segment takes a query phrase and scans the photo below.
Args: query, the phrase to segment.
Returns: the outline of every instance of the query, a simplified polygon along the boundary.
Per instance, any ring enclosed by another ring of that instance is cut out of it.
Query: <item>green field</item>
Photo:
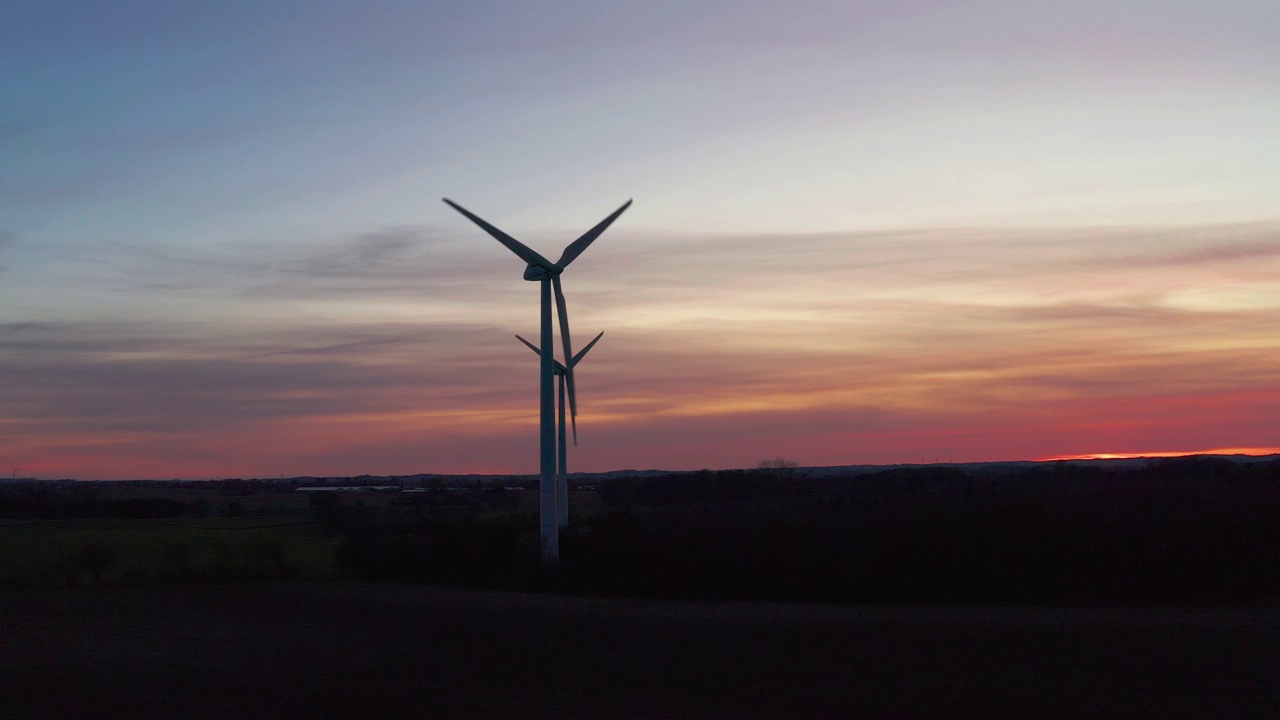
[[[230,495],[212,486],[207,488],[148,486],[125,483],[73,490],[99,501],[134,500],[161,500],[182,503],[194,512],[189,516],[160,519],[91,518],[83,519],[0,519],[0,589],[191,580],[330,579],[346,577],[346,572],[334,563],[334,552],[340,539],[319,525],[311,494],[283,492]],[[538,512],[538,493],[525,491],[496,499],[483,494],[448,493],[408,498],[397,493],[340,493],[332,497],[345,508],[357,508],[380,526],[410,522],[426,513],[488,518]],[[572,512],[580,519],[600,511],[601,505],[596,492],[586,491],[571,495]],[[106,548],[107,562],[96,575],[85,555]]]
[[[334,540],[320,535],[308,520],[292,519],[283,524],[256,516],[209,518],[178,518],[167,520],[82,519],[30,521],[0,520],[0,587],[32,587],[103,582],[149,582],[160,580],[278,578],[293,577],[320,579],[335,577],[333,558]],[[107,548],[109,560],[96,578],[82,558],[89,547]]]

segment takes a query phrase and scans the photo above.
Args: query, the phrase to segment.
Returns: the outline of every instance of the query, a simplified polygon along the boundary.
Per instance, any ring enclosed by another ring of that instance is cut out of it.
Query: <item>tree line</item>
[[[851,603],[987,604],[1204,603],[1271,601],[1280,597],[1280,462],[1238,463],[1213,457],[1155,461],[1143,467],[1118,468],[1064,463],[970,471],[953,467],[910,468],[811,480],[800,474],[753,471],[705,472],[616,480],[598,485],[607,510],[575,520],[563,537],[560,576],[548,579],[537,572],[536,517],[532,514],[489,519],[435,514],[387,525],[351,514],[342,528],[339,561],[362,578],[514,589],[553,587],[575,593],[639,596]]]

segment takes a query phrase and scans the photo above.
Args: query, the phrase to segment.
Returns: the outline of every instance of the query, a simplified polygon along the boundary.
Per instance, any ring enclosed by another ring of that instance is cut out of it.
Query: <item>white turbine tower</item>
[[[567,246],[558,261],[553,263],[507,234],[445,197],[443,201],[465,216],[509,249],[528,264],[523,276],[525,280],[541,282],[540,456],[540,532],[543,563],[553,570],[558,569],[559,558],[556,485],[555,428],[553,388],[554,359],[552,347],[551,295],[554,289],[565,359],[573,358],[565,301],[559,275],[575,259],[631,205],[629,200],[597,225]],[[570,410],[576,431],[576,396],[571,368],[566,374]]]
[[[557,491],[557,512],[559,528],[564,529],[568,526],[567,448],[565,412],[565,385],[567,376],[604,334],[602,331],[586,346],[575,355],[566,365],[554,360],[554,374],[558,380],[558,427],[557,438],[558,442]],[[540,349],[520,336],[515,336],[537,355],[541,355]],[[576,423],[575,425],[575,446],[576,444]]]

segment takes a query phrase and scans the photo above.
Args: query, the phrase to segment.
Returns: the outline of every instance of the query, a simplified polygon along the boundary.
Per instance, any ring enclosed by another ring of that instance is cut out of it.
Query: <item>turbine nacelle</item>
[[[582,359],[602,337],[605,332],[602,331],[570,360],[567,367],[557,359],[552,358],[553,368],[553,374],[557,376],[568,375],[571,368],[575,367]],[[532,351],[536,355],[541,356],[541,349],[518,334],[514,336]]]
[[[562,272],[562,268],[553,266],[553,270],[534,264],[529,264],[523,274],[523,279],[527,281],[539,281],[550,280],[557,276]]]
[[[509,235],[448,198],[443,198],[444,202],[466,217],[502,244],[527,263],[524,280],[550,280],[555,278],[632,204],[629,200],[599,223],[567,246],[558,261],[554,263]]]

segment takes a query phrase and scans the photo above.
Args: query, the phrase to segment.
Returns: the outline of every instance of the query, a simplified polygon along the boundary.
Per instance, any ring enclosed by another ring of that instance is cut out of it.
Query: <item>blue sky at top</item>
[[[1053,348],[1145,337],[1148,345],[1105,346],[1131,379],[1142,374],[1135,352],[1182,352],[1174,366],[1230,367],[1242,386],[1267,387],[1275,365],[1255,355],[1273,334],[1266,314],[1280,305],[1273,269],[1280,186],[1280,6],[1273,2],[870,2],[229,2],[20,2],[0,7],[0,322],[17,334],[43,322],[40,340],[6,341],[11,358],[49,369],[83,346],[83,368],[163,361],[174,383],[236,384],[181,364],[199,354],[227,358],[369,341],[377,351],[343,358],[354,368],[393,361],[382,341],[402,336],[435,368],[462,366],[466,347],[497,347],[526,320],[527,288],[503,273],[511,258],[438,201],[450,196],[549,254],[630,196],[637,204],[583,260],[569,294],[582,323],[615,331],[599,348],[603,392],[625,383],[609,370],[610,341],[659,377],[675,372],[653,353],[678,342],[709,357],[730,346],[762,363],[781,335],[807,356],[811,396],[835,397],[836,369],[874,348],[896,358],[930,358],[947,332],[967,327],[946,349],[960,359],[1031,337],[1007,313],[1070,308],[1045,319],[1034,366]],[[90,434],[95,409],[67,400],[65,382],[0,408],[0,419]],[[1037,376],[1064,378],[1073,398],[1100,383],[1094,362]],[[439,400],[451,414],[471,412],[493,377],[470,376],[478,395]],[[917,407],[921,401],[861,395],[840,407]],[[433,342],[435,332],[495,333],[462,348]],[[1235,333],[1199,346],[1180,333],[1212,327]],[[1168,392],[1209,382],[1178,370],[1161,386]],[[740,383],[710,405],[735,416]],[[16,434],[5,452],[32,455],[34,445]],[[142,351],[100,334],[111,323]],[[392,410],[359,402],[362,413],[391,418]],[[894,321],[866,326],[867,307]],[[329,386],[360,385],[354,370]],[[756,356],[742,342],[764,337]]]

